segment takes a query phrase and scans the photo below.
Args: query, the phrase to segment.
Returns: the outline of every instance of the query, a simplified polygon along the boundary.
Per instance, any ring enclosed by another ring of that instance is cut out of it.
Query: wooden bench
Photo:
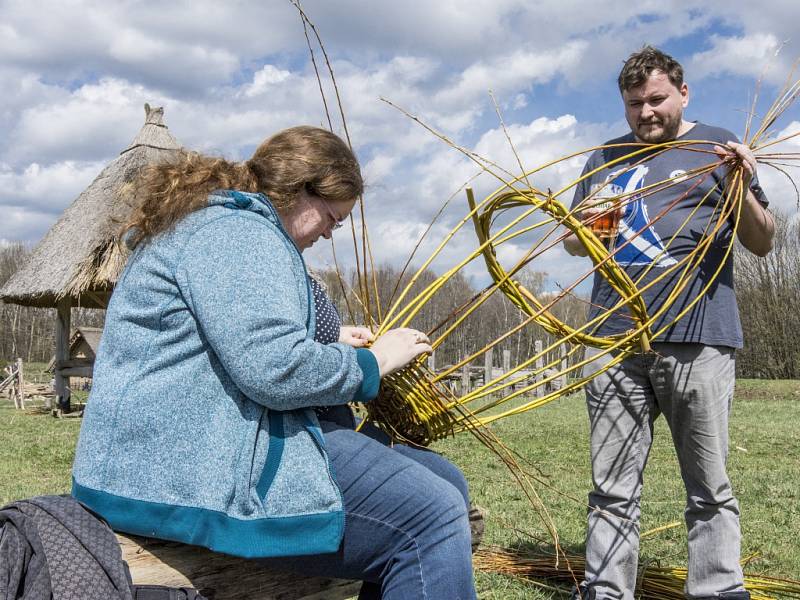
[[[358,595],[361,583],[357,581],[312,577],[271,570],[254,564],[249,560],[216,553],[200,547],[148,538],[135,537],[117,533],[122,552],[122,557],[128,564],[134,583],[194,588],[210,600],[344,600]],[[480,509],[474,508],[469,512],[474,551],[482,537],[484,525],[483,515]]]
[[[254,564],[248,560],[212,552],[204,548],[159,540],[122,535],[118,533],[123,559],[128,563],[134,584],[154,584],[175,587],[193,587],[210,600],[342,600],[358,595],[361,582],[303,576],[270,570]]]

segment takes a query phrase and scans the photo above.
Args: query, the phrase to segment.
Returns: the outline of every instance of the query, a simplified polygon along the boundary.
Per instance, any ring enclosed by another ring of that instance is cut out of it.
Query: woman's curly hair
[[[133,185],[131,192],[135,208],[129,220],[123,225],[122,232],[127,244],[134,247],[170,229],[184,217],[206,205],[208,195],[215,190],[226,189],[265,193],[279,213],[289,210],[303,188],[330,202],[351,201],[363,193],[363,182],[358,162],[353,153],[339,137],[323,129],[307,126],[299,126],[284,130],[264,141],[256,150],[253,157],[243,163],[236,163],[217,157],[206,156],[195,152],[181,151],[174,160],[145,168]]]

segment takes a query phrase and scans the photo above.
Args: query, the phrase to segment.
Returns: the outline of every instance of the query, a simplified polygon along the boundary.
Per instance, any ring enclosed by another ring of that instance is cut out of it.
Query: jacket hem
[[[246,558],[259,558],[318,554],[335,552],[339,547],[344,529],[344,512],[340,510],[322,513],[253,519],[238,519],[219,511],[195,507],[179,506],[128,498],[82,486],[73,479],[72,496],[107,521],[114,531],[202,546],[214,551]]]

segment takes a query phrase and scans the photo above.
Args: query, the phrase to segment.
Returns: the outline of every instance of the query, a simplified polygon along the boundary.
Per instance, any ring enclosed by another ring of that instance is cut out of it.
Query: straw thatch
[[[146,119],[145,124],[131,144],[113,161],[107,165],[97,177],[64,212],[35,248],[25,263],[7,282],[0,291],[0,299],[6,302],[39,307],[55,307],[63,298],[69,298],[73,306],[104,308],[125,261],[125,255],[114,241],[121,222],[129,215],[131,208],[122,198],[119,192],[123,186],[131,182],[144,165],[165,160],[174,155],[180,146],[163,122],[163,108],[152,108],[145,103]]]

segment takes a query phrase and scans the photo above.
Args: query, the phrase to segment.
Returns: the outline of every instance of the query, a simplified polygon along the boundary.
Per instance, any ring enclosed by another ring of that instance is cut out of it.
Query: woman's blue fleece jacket
[[[73,496],[105,518],[115,530],[204,546],[217,551],[249,558],[336,552],[341,540],[344,518],[342,498],[332,474],[313,407],[369,400],[377,394],[380,376],[373,353],[341,344],[322,345],[314,341],[314,307],[302,258],[264,195],[225,191],[211,194],[208,207],[188,215],[172,230],[139,247],[130,258],[112,296],[94,370],[93,387],[82,426],[73,469]]]

